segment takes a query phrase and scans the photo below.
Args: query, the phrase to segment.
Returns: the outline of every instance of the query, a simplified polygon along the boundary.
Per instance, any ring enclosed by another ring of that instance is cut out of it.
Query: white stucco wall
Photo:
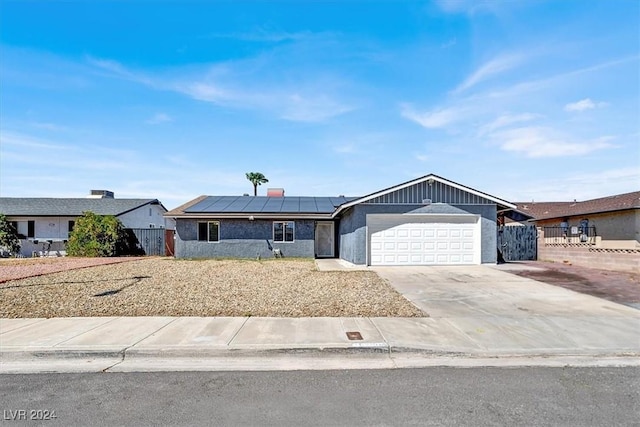
[[[117,217],[123,224],[127,228],[165,228],[174,229],[175,227],[171,223],[167,224],[163,215],[166,211],[159,205],[146,205],[144,206],[124,214]]]
[[[26,235],[28,230],[28,221],[34,221],[35,231],[35,239],[68,239],[68,231],[69,221],[75,221],[76,217],[8,217],[9,221],[18,221],[18,233]]]

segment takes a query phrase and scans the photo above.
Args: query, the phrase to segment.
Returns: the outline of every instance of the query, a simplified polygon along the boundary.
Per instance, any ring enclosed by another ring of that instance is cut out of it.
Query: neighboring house
[[[116,199],[111,191],[93,190],[91,196],[83,198],[0,198],[0,213],[4,214],[17,230],[21,241],[21,255],[30,257],[35,252],[46,251],[61,255],[65,253],[64,246],[75,223],[76,219],[88,211],[101,215],[112,215],[119,219],[125,228],[143,229],[154,228],[174,228],[173,221],[163,216],[168,210],[156,199]]]
[[[259,258],[281,255],[289,257],[338,257],[354,264],[367,265],[416,265],[497,263],[497,218],[499,212],[515,220],[524,220],[530,217],[517,213],[515,205],[495,197],[431,174],[361,197],[303,197],[201,196],[165,214],[176,221],[175,255],[180,258],[227,257]]]
[[[601,247],[635,248],[640,247],[640,191],[583,201],[563,202],[543,202],[517,203],[518,209],[532,216],[531,222],[545,231],[545,239],[563,239],[572,243],[597,243]]]

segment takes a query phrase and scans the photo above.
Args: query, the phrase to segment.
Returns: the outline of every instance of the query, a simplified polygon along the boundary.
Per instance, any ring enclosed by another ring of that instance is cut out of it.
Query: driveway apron
[[[640,311],[626,306],[522,277],[487,266],[404,266],[400,267],[376,267],[372,269],[391,284],[400,293],[429,315],[435,341],[442,341],[436,335],[444,334],[461,335],[467,338],[470,347],[494,353],[532,352],[591,353],[640,352]]]

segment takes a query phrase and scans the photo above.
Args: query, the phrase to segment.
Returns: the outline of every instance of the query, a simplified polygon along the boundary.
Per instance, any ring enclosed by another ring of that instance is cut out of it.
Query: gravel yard
[[[273,317],[417,317],[427,316],[371,271],[344,271],[318,272],[312,260],[176,260],[172,258],[145,258],[48,274],[16,280],[7,280],[0,284],[0,317],[7,318],[93,316],[250,316]],[[46,264],[46,260],[30,265],[36,269]],[[2,262],[0,271],[12,263]]]

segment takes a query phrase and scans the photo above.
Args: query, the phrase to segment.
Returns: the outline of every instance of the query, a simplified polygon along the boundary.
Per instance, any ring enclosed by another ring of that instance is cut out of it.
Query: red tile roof
[[[579,202],[578,201],[568,202],[517,202],[518,210],[533,216],[535,220],[548,219],[590,214],[610,212],[633,209],[640,209],[640,191],[616,195]]]

